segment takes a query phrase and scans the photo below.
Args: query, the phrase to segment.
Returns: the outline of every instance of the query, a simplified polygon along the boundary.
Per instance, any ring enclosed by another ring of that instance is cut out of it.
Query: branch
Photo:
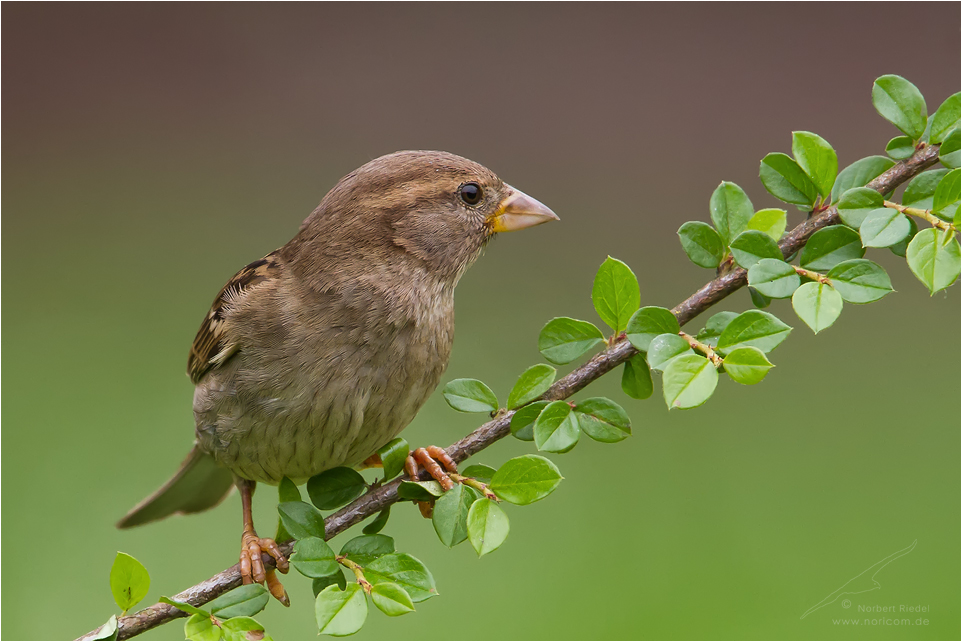
[[[623,337],[586,363],[553,384],[541,398],[547,400],[567,399],[639,352]],[[326,539],[331,538],[398,501],[399,478],[369,492],[325,519]],[[687,299],[672,309],[680,324],[684,325],[747,284],[747,270],[737,268],[706,284]],[[926,145],[866,185],[884,195],[938,162],[939,145]],[[488,422],[445,450],[457,462],[461,462],[510,434],[510,420],[515,411],[510,411]],[[118,618],[118,640],[128,639],[167,622],[188,615],[168,604],[158,603],[129,616]],[[239,566],[235,565],[176,595],[172,599],[199,607],[241,584]],[[815,213],[782,239],[779,246],[784,256],[789,257],[799,251],[815,231],[840,222],[837,209],[830,207]],[[294,543],[292,539],[279,545],[283,553],[290,556]],[[273,559],[264,555],[265,568],[273,568]],[[95,630],[80,640],[92,636]]]

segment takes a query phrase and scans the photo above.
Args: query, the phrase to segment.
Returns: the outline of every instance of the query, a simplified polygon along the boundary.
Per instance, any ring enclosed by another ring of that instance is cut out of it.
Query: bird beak
[[[560,220],[558,216],[550,209],[539,201],[508,185],[504,185],[508,191],[497,210],[486,219],[491,234],[520,230],[554,220]]]

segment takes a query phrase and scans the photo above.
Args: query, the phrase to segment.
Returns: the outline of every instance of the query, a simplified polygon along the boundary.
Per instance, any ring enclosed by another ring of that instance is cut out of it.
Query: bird
[[[376,158],[342,178],[323,198],[287,244],[242,268],[218,293],[190,348],[187,371],[194,386],[195,443],[173,478],[119,520],[118,528],[130,528],[177,514],[197,513],[215,507],[234,487],[240,492],[243,524],[239,568],[244,583],[266,583],[272,594],[287,606],[288,596],[272,571],[264,568],[262,552],[274,558],[277,570],[285,573],[290,566],[274,540],[257,536],[251,512],[251,498],[258,483],[278,485],[285,476],[297,484],[334,467],[359,466],[397,436],[412,420],[439,383],[449,361],[454,333],[454,290],[462,276],[495,235],[559,219],[545,204],[508,185],[486,167],[454,154],[437,151],[402,151]],[[452,467],[442,448],[417,449],[405,469],[416,473],[417,463],[439,473],[435,458]]]

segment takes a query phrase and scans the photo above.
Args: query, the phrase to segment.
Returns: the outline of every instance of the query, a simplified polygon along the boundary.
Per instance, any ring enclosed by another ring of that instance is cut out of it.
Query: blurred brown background
[[[504,398],[516,374],[538,360],[537,331],[553,315],[595,319],[588,294],[595,269],[608,253],[627,261],[641,278],[643,304],[673,306],[711,276],[687,262],[674,232],[685,219],[708,219],[708,196],[721,179],[742,184],[758,207],[777,205],[757,180],[758,162],[769,151],[789,151],[791,130],[814,130],[835,145],[842,166],[882,149],[897,132],[870,105],[871,82],[882,73],[902,74],[922,89],[931,112],[959,86],[959,4],[355,4],[3,4],[3,364],[7,373],[3,433],[3,638],[68,638],[90,630],[114,612],[106,577],[116,549],[143,560],[154,580],[148,600],[175,593],[236,561],[237,497],[213,512],[120,533],[111,524],[173,471],[192,441],[191,387],[184,374],[188,346],[214,294],[239,267],[283,244],[337,179],[373,157],[403,148],[443,149],[473,158],[552,207],[563,222],[498,240],[459,287],[457,337],[448,377],[481,377]],[[646,638],[935,639],[959,637],[959,371],[953,342],[960,323],[958,286],[931,299],[898,258],[878,250],[868,255],[888,267],[898,292],[869,307],[847,306],[839,322],[816,339],[782,301],[771,309],[797,329],[773,357],[778,367],[760,387],[723,384],[705,408],[668,414],[659,395],[643,403],[625,399],[612,376],[590,389],[622,401],[635,421],[635,436],[618,446],[587,444],[555,459],[567,479],[552,498],[510,513],[514,530],[503,549],[479,562],[466,545],[448,552],[414,510],[396,510],[387,531],[435,572],[442,596],[393,621],[373,611],[359,638]],[[931,624],[911,629],[833,625],[849,613],[836,604],[799,621],[801,614],[851,577],[917,538],[917,549],[878,576],[882,589],[852,598],[857,605],[928,604]],[[412,444],[449,443],[474,427],[479,418],[455,414],[435,395],[405,435]],[[314,637],[309,581],[291,577],[292,610],[271,606],[259,617],[276,639]],[[476,457],[492,466],[531,448],[511,439]],[[257,495],[258,523],[273,524],[273,492]],[[718,309],[746,310],[749,297],[741,292]],[[177,623],[150,635],[151,639],[180,637]]]

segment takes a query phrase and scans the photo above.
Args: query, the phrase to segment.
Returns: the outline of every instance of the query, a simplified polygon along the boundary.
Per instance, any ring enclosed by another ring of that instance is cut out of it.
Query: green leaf
[[[513,415],[510,424],[510,429],[513,436],[523,441],[534,441],[534,424],[543,409],[550,402],[544,401],[537,401],[521,408]]]
[[[909,234],[901,241],[887,248],[894,254],[904,258],[906,253],[909,242],[914,238],[918,231],[918,226],[914,217],[907,217],[909,221],[910,227]]]
[[[361,531],[365,534],[372,535],[380,532],[386,525],[390,516],[391,507],[389,505],[388,507],[379,512],[376,518],[367,524]]]
[[[931,124],[929,136],[930,143],[941,143],[950,131],[960,126],[960,93],[957,92],[946,99],[931,118]]]
[[[840,196],[850,189],[858,187],[862,187],[896,164],[893,160],[884,156],[870,156],[854,162],[839,173],[832,190],[831,201],[836,202]]]
[[[517,505],[526,505],[542,499],[554,491],[563,479],[558,468],[549,460],[539,455],[524,455],[510,460],[500,467],[492,479],[489,487],[501,499]]]
[[[443,487],[436,481],[411,481],[405,480],[400,483],[398,490],[399,499],[417,501],[432,501],[444,493]]]
[[[911,230],[911,226],[908,218],[896,210],[884,207],[872,211],[863,222],[859,229],[862,243],[865,247],[887,247],[898,243],[907,237]]]
[[[554,401],[543,409],[534,425],[534,434],[536,447],[541,451],[561,453],[566,452],[576,445],[580,437],[580,429],[576,418],[567,402],[563,401]]]
[[[785,210],[776,208],[768,208],[757,211],[748,222],[747,229],[761,231],[768,235],[776,242],[781,239],[787,226],[787,214]]]
[[[809,270],[822,271],[830,269],[841,262],[852,259],[861,258],[865,253],[859,233],[844,225],[833,225],[817,231],[807,241],[800,254],[800,264]]]
[[[409,444],[405,439],[398,437],[393,440],[377,451],[382,463],[384,479],[391,479],[400,474],[404,467],[405,462],[410,452]]]
[[[245,616],[238,616],[226,620],[221,623],[222,632],[225,640],[234,640],[238,641],[251,640],[260,640],[265,639],[264,627],[251,617]]]
[[[392,537],[380,534],[358,536],[345,543],[340,552],[341,555],[363,566],[369,565],[374,560],[384,555],[395,552],[395,543]]]
[[[840,199],[837,205],[840,217],[845,224],[857,230],[866,217],[874,210],[883,207],[884,201],[883,196],[873,189],[865,187],[858,187],[847,190]]]
[[[705,327],[697,334],[696,338],[701,342],[713,347],[717,345],[718,339],[724,330],[739,314],[731,311],[723,311],[713,315],[707,322]]]
[[[832,325],[840,314],[843,306],[842,297],[831,285],[815,282],[808,282],[798,288],[792,298],[792,304],[797,314],[816,334]]]
[[[852,303],[861,304],[872,302],[881,298],[893,290],[889,277],[882,267],[871,261],[864,259],[855,259],[840,263],[831,269],[826,276],[831,280],[834,287],[845,301]]]
[[[398,584],[391,582],[380,582],[373,585],[371,595],[374,605],[385,614],[392,617],[400,616],[415,610],[411,598],[405,590]]]
[[[771,303],[772,299],[759,291],[756,288],[749,286],[748,289],[752,303],[756,308],[760,309],[767,308]]]
[[[643,355],[634,355],[625,362],[621,382],[621,386],[624,393],[631,398],[642,400],[650,397],[653,392],[653,384],[648,364]]]
[[[906,206],[921,209],[931,209],[933,205],[933,197],[939,183],[950,170],[941,168],[920,173],[911,180],[906,187],[902,197],[902,204]],[[877,207],[883,207],[880,203]]]
[[[960,129],[957,127],[947,134],[941,145],[939,157],[944,166],[951,169],[956,169],[960,167],[960,158],[962,158],[960,154]]]
[[[335,585],[331,585],[322,590],[317,596],[315,602],[315,615],[319,633],[335,636],[346,636],[357,632],[363,625],[367,615],[368,607],[364,592],[359,584],[351,584],[343,591]]]
[[[732,351],[723,359],[724,369],[733,381],[746,385],[752,385],[761,382],[773,366],[762,351],[752,347],[744,347]]]
[[[337,572],[330,576],[319,578],[315,578],[312,583],[312,590],[315,598],[322,590],[328,586],[335,585],[339,587],[342,591],[346,589],[347,584],[347,580],[344,574],[343,569],[339,568]]]
[[[880,115],[893,124],[905,134],[915,140],[920,139],[925,131],[927,120],[927,110],[924,98],[915,85],[897,75],[886,75],[877,79],[873,85],[872,94],[873,104]]]
[[[794,159],[784,153],[770,153],[761,161],[759,175],[762,183],[768,192],[780,200],[803,207],[811,208],[818,196],[818,191],[814,183]]]
[[[760,260],[765,258],[782,260],[784,257],[776,242],[768,235],[763,232],[752,230],[746,230],[731,242],[731,251],[736,264],[748,270]]]
[[[384,581],[396,583],[404,589],[415,603],[424,601],[438,594],[433,576],[427,568],[417,559],[405,553],[393,553],[379,558],[365,568],[365,575],[369,582],[376,583]]]
[[[664,308],[653,306],[647,306],[637,311],[628,322],[627,332],[627,338],[635,348],[643,352],[647,352],[650,343],[657,335],[668,333],[676,334],[681,330],[677,319],[671,311]]]
[[[205,641],[214,641],[222,639],[222,629],[214,625],[209,616],[196,614],[190,616],[185,623],[185,636],[188,640]]]
[[[266,588],[258,584],[243,585],[223,594],[206,605],[210,613],[220,619],[225,619],[243,616],[251,616],[263,610],[269,601],[270,595]]]
[[[517,380],[508,397],[507,404],[508,409],[514,409],[524,405],[536,399],[549,389],[555,379],[557,371],[552,366],[545,364],[538,364],[527,369]]]
[[[329,510],[338,508],[347,504],[365,492],[367,487],[363,477],[353,469],[345,467],[338,467],[323,472],[310,478],[307,483],[307,491],[312,503],[321,510]]]
[[[498,399],[491,389],[481,381],[474,379],[456,379],[449,382],[444,388],[442,394],[449,406],[458,411],[468,413],[484,412],[488,413],[497,411],[499,407]]]
[[[435,530],[441,542],[450,548],[464,541],[467,537],[467,529],[466,522],[468,512],[471,506],[480,496],[474,489],[461,484],[456,484],[453,488],[445,492],[435,503],[432,519]]]
[[[835,151],[829,143],[821,137],[814,133],[802,131],[793,132],[792,152],[798,164],[812,180],[818,191],[825,198],[829,198],[838,170],[838,159]]]
[[[934,195],[932,209],[934,214],[947,221],[952,221],[959,209],[960,203],[960,190],[962,190],[962,170],[956,169],[948,173],[939,183]]]
[[[283,502],[278,505],[277,509],[284,527],[294,538],[299,539],[310,537],[317,537],[323,539],[325,534],[323,517],[315,508],[306,502],[298,501],[294,502]]]
[[[102,625],[97,630],[90,638],[86,638],[84,639],[99,640],[116,640],[118,637],[118,621],[116,615],[111,615],[109,619]]]
[[[727,181],[721,183],[712,194],[710,201],[711,218],[724,243],[728,244],[746,229],[749,221],[753,216],[754,208],[746,193],[737,185]]]
[[[697,266],[707,268],[715,268],[721,262],[725,255],[724,243],[721,237],[713,227],[701,221],[688,221],[681,226],[677,232],[683,248],[689,258]]]
[[[538,343],[539,350],[548,361],[557,364],[565,364],[574,360],[604,341],[604,336],[598,328],[590,322],[564,317],[560,317],[551,320],[541,330]]]
[[[492,552],[501,546],[509,534],[509,524],[508,517],[496,502],[490,499],[485,498],[479,500],[472,505],[469,512],[467,522],[468,535],[472,546],[480,557]]]
[[[607,443],[615,443],[626,439],[631,433],[631,426],[630,419],[627,413],[620,405],[609,399],[601,397],[587,399],[577,404],[575,413],[582,431],[596,441]]]
[[[188,603],[175,600],[166,596],[160,596],[159,602],[171,605],[184,612],[192,615],[197,614],[195,615],[210,616],[209,612],[194,606]]]
[[[125,612],[143,600],[149,590],[150,584],[150,577],[144,566],[137,560],[126,553],[118,552],[112,565],[109,577],[110,588],[116,603],[121,610]]]
[[[597,312],[604,322],[612,328],[616,335],[624,330],[628,320],[632,314],[640,306],[640,292],[637,278],[626,264],[609,256],[600,267],[595,277],[592,290],[592,299]]]
[[[717,384],[718,378],[717,371],[711,361],[700,355],[692,354],[677,357],[668,362],[663,375],[663,389],[665,400],[669,408],[692,408],[703,404],[712,394]]]
[[[677,334],[665,333],[656,337],[651,341],[647,355],[649,365],[653,369],[659,371],[663,371],[669,361],[678,356],[685,354],[694,354],[691,349],[688,341]]]
[[[800,278],[793,267],[784,261],[773,259],[763,259],[751,268],[748,274],[749,284],[765,296],[772,298],[789,298],[801,284]]]
[[[951,232],[940,232],[934,228],[929,228],[919,232],[908,246],[906,258],[910,268],[919,280],[929,289],[931,294],[951,286],[960,275],[960,247]]]
[[[319,537],[314,536],[298,539],[294,546],[294,551],[290,561],[291,566],[303,575],[312,578],[321,578],[333,575],[337,571],[338,567],[334,552],[324,540]]]
[[[278,486],[278,503],[296,501],[301,501],[300,493],[296,485],[288,477],[283,477]],[[275,542],[283,542],[294,538],[283,525],[283,521],[279,517],[275,538]]]
[[[758,310],[750,310],[740,314],[729,323],[718,339],[717,350],[723,356],[735,348],[744,347],[755,347],[767,353],[773,350],[786,338],[792,329],[772,314]]]
[[[484,483],[489,483],[496,470],[489,466],[481,464],[473,464],[463,469],[461,473],[463,476],[475,479]]]
[[[892,158],[898,160],[903,160],[911,157],[915,150],[915,146],[913,140],[907,136],[897,136],[889,141],[885,148],[886,153]]]

